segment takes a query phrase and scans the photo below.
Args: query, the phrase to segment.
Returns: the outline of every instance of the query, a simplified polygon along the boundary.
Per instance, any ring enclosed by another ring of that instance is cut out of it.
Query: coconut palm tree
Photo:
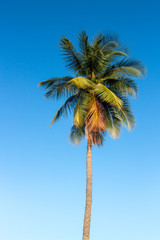
[[[104,35],[99,33],[90,44],[87,34],[84,31],[79,34],[79,45],[78,50],[73,46],[72,42],[65,37],[60,38],[60,46],[66,62],[66,67],[73,71],[73,76],[69,76],[57,78],[52,78],[42,82],[39,85],[45,88],[45,98],[56,98],[57,100],[61,97],[66,97],[67,99],[57,112],[52,120],[51,125],[62,117],[69,115],[67,114],[73,112],[73,125],[71,129],[70,136],[71,141],[77,144],[85,137],[87,140],[87,162],[86,166],[87,170],[86,197],[86,201],[83,231],[83,240],[89,240],[91,215],[92,193],[92,146],[95,145],[101,146],[103,144],[105,135],[109,135],[114,138],[119,136],[121,127],[123,125],[129,129],[133,128],[135,124],[135,120],[129,105],[128,96],[137,97],[137,86],[134,79],[143,77],[145,71],[144,67],[140,61],[131,59],[128,56],[128,52],[127,48],[122,47],[117,35],[111,34]]]

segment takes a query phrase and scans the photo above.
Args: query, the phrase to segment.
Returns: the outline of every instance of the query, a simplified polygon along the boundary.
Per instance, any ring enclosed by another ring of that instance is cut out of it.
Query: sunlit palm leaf
[[[75,78],[69,81],[69,84],[72,84],[78,88],[78,89],[82,89],[93,88],[94,84],[93,82],[86,78],[82,77],[78,77],[76,78]]]
[[[73,121],[74,125],[80,128],[84,125],[86,116],[87,116],[87,112],[89,108],[91,100],[91,98],[90,94],[87,93],[83,91],[80,91],[80,93],[78,101],[76,106],[74,110],[73,119]]]
[[[112,105],[116,106],[120,109],[121,108],[123,104],[122,100],[117,97],[110,89],[103,85],[99,83],[98,83],[94,89],[95,94],[102,100],[100,101],[104,101],[110,103]]]

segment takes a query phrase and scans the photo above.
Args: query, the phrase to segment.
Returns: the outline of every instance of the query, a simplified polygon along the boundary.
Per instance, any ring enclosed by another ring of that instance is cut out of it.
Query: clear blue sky
[[[139,98],[131,103],[137,119],[137,125],[134,131],[129,134],[124,128],[121,136],[117,141],[107,138],[104,147],[93,150],[93,201],[91,231],[91,240],[160,240],[160,234],[160,136],[160,113],[159,109],[160,75],[159,59],[160,53],[160,24],[159,5],[156,0],[150,1],[139,0],[131,1],[106,1],[102,0],[94,1],[48,1],[30,1],[1,1],[0,12],[0,112],[0,234],[0,240],[70,240],[81,239],[85,201],[85,170],[86,144],[85,140],[79,147],[72,146],[67,139],[71,124],[70,118],[55,124],[51,130],[49,126],[52,118],[62,101],[58,103],[44,100],[42,90],[37,87],[39,82],[54,76],[64,76],[70,73],[65,69],[58,45],[59,37],[65,35],[76,43],[76,37],[81,30],[85,29],[91,38],[97,33],[111,31],[118,33],[123,43],[131,48],[131,53],[133,57],[141,59],[146,65],[148,70],[146,80],[139,80]]]

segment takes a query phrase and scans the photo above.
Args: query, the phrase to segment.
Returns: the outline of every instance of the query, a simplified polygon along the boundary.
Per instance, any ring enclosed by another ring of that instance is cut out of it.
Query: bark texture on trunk
[[[88,139],[87,146],[87,161],[86,172],[87,176],[86,191],[86,199],[85,214],[84,218],[83,235],[83,240],[89,240],[90,230],[91,213],[92,197],[92,141],[89,137]]]

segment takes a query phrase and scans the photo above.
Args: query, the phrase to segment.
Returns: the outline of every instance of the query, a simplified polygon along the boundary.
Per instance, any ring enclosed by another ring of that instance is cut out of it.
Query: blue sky
[[[59,37],[66,35],[75,43],[80,30],[86,30],[91,40],[96,33],[110,31],[118,33],[123,43],[130,47],[131,56],[142,60],[147,67],[147,77],[143,80],[139,80],[139,98],[131,102],[137,121],[136,129],[129,134],[124,128],[121,136],[117,141],[107,138],[104,147],[93,149],[93,200],[91,230],[91,240],[114,240],[160,240],[160,167],[159,138],[160,128],[159,121],[160,117],[159,106],[160,102],[159,98],[160,80],[159,56],[160,28],[159,4],[155,1],[95,1],[29,1],[1,1],[0,12],[0,27],[1,31],[0,44],[0,106],[1,111],[0,128],[0,239],[7,240],[70,240],[81,239],[82,235],[83,220],[85,201],[85,169],[86,145],[85,141],[77,147],[71,145],[67,139],[71,124],[71,118],[58,122],[52,128],[48,127],[55,112],[63,101],[57,102],[43,100],[43,90],[37,87],[39,82],[54,76],[64,76],[69,74],[60,55],[60,50],[58,46]]]

